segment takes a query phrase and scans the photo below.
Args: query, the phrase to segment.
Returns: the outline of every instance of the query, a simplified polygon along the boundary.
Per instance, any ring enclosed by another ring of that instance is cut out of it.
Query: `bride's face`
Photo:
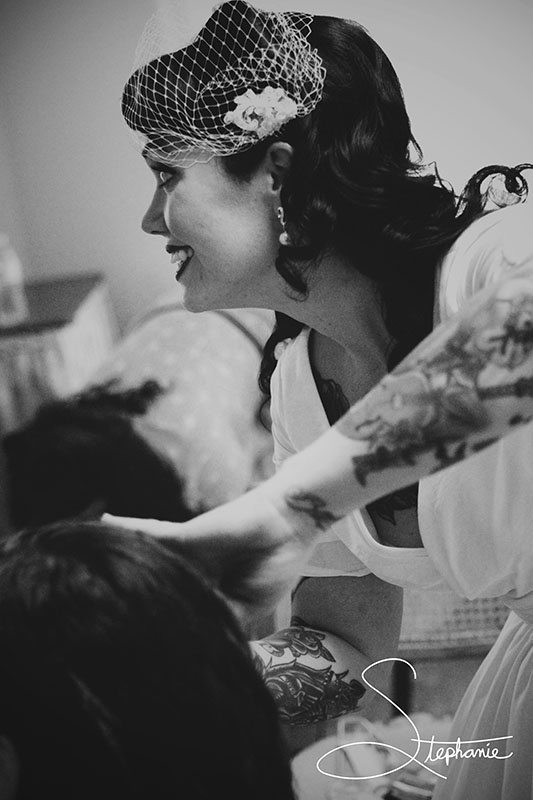
[[[182,168],[156,161],[148,155],[144,157],[156,180],[156,189],[151,203],[143,219],[142,226],[145,232],[163,236],[178,280],[183,290],[183,301],[187,309],[193,311],[237,307],[275,307],[273,293],[279,290],[279,279],[274,266],[279,247],[280,226],[276,214],[276,200],[267,169],[260,168],[247,180],[237,180],[227,173],[220,158]]]

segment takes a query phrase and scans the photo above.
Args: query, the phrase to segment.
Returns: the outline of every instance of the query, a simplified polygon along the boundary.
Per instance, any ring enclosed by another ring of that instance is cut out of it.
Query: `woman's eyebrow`
[[[144,148],[141,154],[150,169],[160,170],[165,171],[179,171],[179,168],[167,163],[158,161],[154,159],[149,153],[148,148]]]
[[[152,160],[149,162],[147,162],[150,168],[158,171],[173,172],[173,173],[177,172],[177,168],[163,162],[153,161]]]
[[[148,156],[145,159],[147,165],[150,169],[161,170],[165,170],[167,171],[173,168],[168,164],[154,160],[154,159]]]

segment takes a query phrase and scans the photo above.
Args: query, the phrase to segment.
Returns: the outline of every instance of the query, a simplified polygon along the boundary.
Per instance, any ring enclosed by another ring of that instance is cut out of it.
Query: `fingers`
[[[157,520],[140,518],[115,516],[106,513],[101,516],[101,521],[106,524],[131,530],[139,531],[159,537],[164,537],[177,535],[178,531],[181,526],[180,523],[175,523]]]

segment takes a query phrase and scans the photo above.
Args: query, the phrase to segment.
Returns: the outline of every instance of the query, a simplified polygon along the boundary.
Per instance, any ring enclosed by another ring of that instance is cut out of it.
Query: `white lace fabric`
[[[154,159],[184,167],[217,156],[226,156],[250,148],[262,138],[278,131],[292,118],[309,114],[321,99],[325,73],[320,56],[308,41],[312,18],[309,14],[294,12],[266,12],[255,8],[243,0],[232,0],[217,7],[192,42],[171,52],[161,53],[161,48],[188,37],[187,27],[179,17],[158,13],[147,23],[136,52],[136,67],[123,92],[122,111],[137,146]]]

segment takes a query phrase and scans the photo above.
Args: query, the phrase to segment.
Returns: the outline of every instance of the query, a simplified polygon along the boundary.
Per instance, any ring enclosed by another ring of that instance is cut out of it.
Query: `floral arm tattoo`
[[[411,486],[411,498],[400,498],[400,502],[415,502],[416,483],[420,478],[456,463],[482,450],[518,426],[528,423],[533,417],[533,263],[528,263],[509,274],[505,280],[478,293],[459,314],[442,324],[372,390],[349,410],[330,430],[305,450],[288,460],[280,472],[284,502],[290,513],[312,520],[314,529],[320,531],[350,511],[368,504],[398,488]]]
[[[349,669],[337,671],[332,667],[336,659],[323,642],[327,634],[309,628],[303,620],[295,617],[291,621],[291,627],[278,632],[256,644],[271,657],[266,662],[255,652],[254,662],[266,685],[276,701],[282,722],[293,725],[309,724],[333,718],[343,714],[356,711],[359,707],[359,702],[366,690],[356,678],[346,680]],[[310,659],[320,661],[321,666],[312,666]]]
[[[495,297],[472,317],[460,323],[441,349],[425,358],[415,353],[382,382],[373,396],[371,415],[352,409],[337,425],[337,430],[348,437],[366,441],[370,447],[367,455],[353,457],[353,467],[356,480],[364,486],[370,473],[388,467],[414,463],[418,455],[432,449],[437,462],[434,471],[464,459],[468,452],[468,443],[465,437],[471,431],[481,431],[490,425],[486,402],[508,397],[533,397],[533,376],[519,374],[525,365],[530,366],[533,344],[533,296],[522,296],[506,299]],[[526,415],[514,413],[507,420],[509,427],[531,419],[531,408]],[[496,437],[488,435],[486,439],[476,442],[471,449],[476,452],[494,441]]]

